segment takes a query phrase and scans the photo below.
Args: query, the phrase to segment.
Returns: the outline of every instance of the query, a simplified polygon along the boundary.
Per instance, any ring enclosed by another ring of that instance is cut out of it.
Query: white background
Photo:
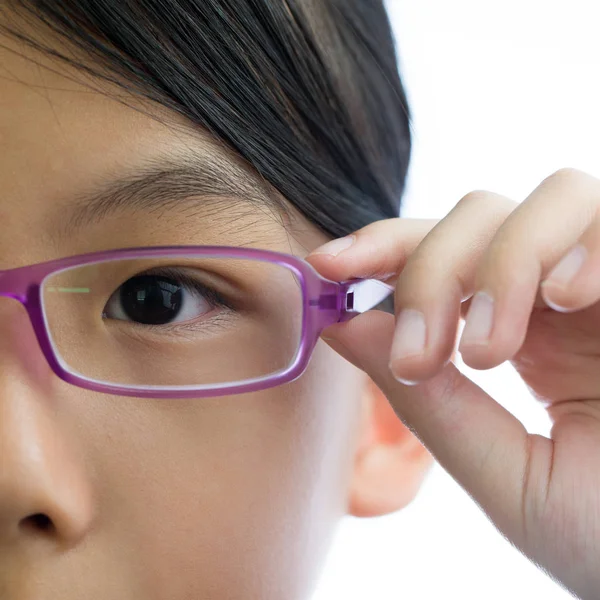
[[[388,0],[388,7],[397,38],[400,67],[413,114],[414,152],[402,217],[441,218],[470,190],[487,189],[521,201],[547,176],[562,167],[576,167],[600,178],[600,12],[595,1],[505,0],[496,3],[483,0]],[[572,597],[513,548],[495,529],[463,490],[436,464],[412,506],[390,516],[370,519],[344,518],[339,529],[314,600],[370,600],[456,598],[463,600],[527,599],[564,600]],[[457,366],[523,421],[529,431],[548,435],[549,419],[508,364],[486,371],[471,370],[459,360]]]

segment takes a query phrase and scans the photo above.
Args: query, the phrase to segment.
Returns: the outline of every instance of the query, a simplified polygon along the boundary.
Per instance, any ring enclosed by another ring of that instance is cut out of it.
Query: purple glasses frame
[[[199,398],[252,392],[288,383],[300,377],[307,367],[321,332],[330,325],[346,321],[376,306],[395,291],[393,287],[375,279],[354,279],[337,283],[324,278],[307,261],[292,255],[268,250],[225,246],[159,246],[120,249],[83,254],[0,271],[0,295],[18,300],[26,309],[42,352],[54,373],[65,382],[88,390],[116,395],[155,398]],[[117,385],[88,378],[71,370],[62,360],[52,343],[43,307],[42,289],[45,279],[58,272],[85,265],[121,259],[169,257],[191,257],[234,258],[264,261],[285,267],[295,274],[301,286],[303,311],[300,346],[290,365],[285,369],[263,377],[227,384],[196,386],[131,386]]]

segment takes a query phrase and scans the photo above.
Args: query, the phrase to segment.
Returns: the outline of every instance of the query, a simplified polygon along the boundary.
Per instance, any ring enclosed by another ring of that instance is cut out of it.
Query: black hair
[[[84,61],[77,61],[5,25],[2,29],[25,42],[185,116],[192,123],[203,128],[243,159],[252,169],[320,229],[333,237],[346,235],[373,221],[399,216],[411,151],[410,114],[398,67],[395,43],[384,0],[5,0],[5,6],[58,34],[60,38],[93,59],[94,70]]]
[[[383,0],[10,0],[9,7],[25,9],[62,36],[86,50],[104,66],[124,77],[113,81],[173,109],[217,136],[246,160],[259,174],[322,230],[337,237],[351,232],[375,220],[398,216],[411,150],[408,106],[398,70],[394,40]]]

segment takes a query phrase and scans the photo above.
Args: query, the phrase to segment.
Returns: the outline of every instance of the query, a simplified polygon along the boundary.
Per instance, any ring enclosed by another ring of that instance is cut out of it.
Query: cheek
[[[102,506],[106,534],[120,550],[122,562],[133,568],[145,598],[232,597],[259,597],[264,599],[301,597],[309,588],[322,562],[337,520],[344,515],[360,414],[360,372],[320,341],[307,372],[295,382],[259,393],[186,402],[125,400],[125,415],[109,425],[112,437],[109,452],[102,461]]]

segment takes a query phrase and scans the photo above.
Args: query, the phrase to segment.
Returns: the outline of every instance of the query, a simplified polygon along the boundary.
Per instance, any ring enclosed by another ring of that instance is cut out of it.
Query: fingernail
[[[415,355],[421,354],[425,350],[426,336],[426,325],[423,313],[412,309],[404,309],[400,313],[398,318],[391,351],[391,362]]]
[[[580,270],[588,255],[587,249],[583,245],[578,244],[560,260],[541,285],[555,285],[561,287],[565,287],[570,283]]]
[[[494,301],[490,295],[484,292],[478,292],[474,297],[467,315],[466,321],[459,348],[459,352],[464,345],[476,344],[485,344],[489,339],[491,332],[493,323]]]
[[[355,236],[351,235],[333,240],[325,244],[316,250],[309,254],[311,255],[324,254],[330,255],[334,257],[338,255],[343,251],[349,248],[353,244],[355,240]]]
[[[420,382],[418,381],[408,380],[401,377],[396,374],[394,370],[395,368],[391,361],[388,366],[394,377],[397,381],[406,386],[415,386],[419,384]]]

